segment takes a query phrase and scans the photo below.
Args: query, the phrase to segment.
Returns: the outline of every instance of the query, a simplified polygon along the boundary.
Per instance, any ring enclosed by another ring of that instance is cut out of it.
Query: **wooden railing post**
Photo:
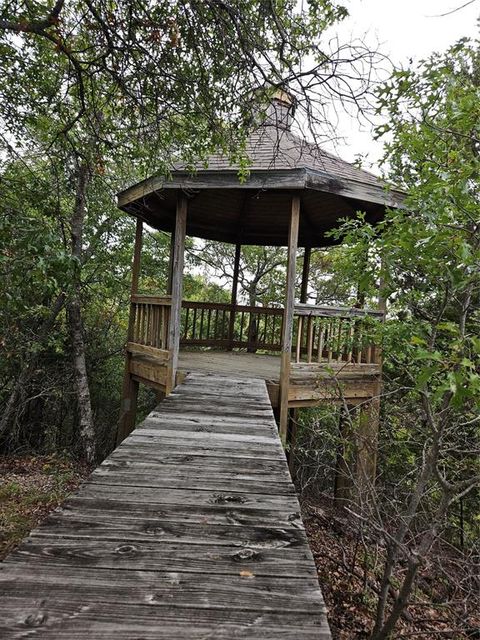
[[[292,205],[289,230],[287,268],[286,289],[282,336],[281,366],[280,377],[280,436],[284,445],[286,442],[288,423],[288,399],[291,357],[293,324],[295,299],[296,256],[298,241],[300,210],[300,196],[294,195],[292,199]]]
[[[175,386],[175,381],[178,359],[180,340],[181,324],[181,310],[183,285],[184,253],[186,232],[187,210],[187,198],[183,193],[179,193],[177,199],[176,219],[171,266],[171,292],[172,300],[169,323],[168,342],[168,349],[170,352],[170,371],[167,377],[166,393],[168,394]]]
[[[127,351],[125,359],[125,366],[120,415],[117,431],[116,443],[118,446],[133,429],[135,425],[138,391],[138,382],[133,379],[130,371],[131,353]],[[143,223],[141,219],[137,217],[136,226],[135,241],[132,268],[131,296],[135,295],[138,291],[140,273],[143,232]],[[130,300],[130,308],[128,330],[128,341],[132,341],[135,321],[135,306]]]
[[[310,267],[311,255],[311,248],[306,246],[303,259],[302,278],[301,282],[300,303],[306,303],[308,296],[308,283]]]
[[[229,333],[228,337],[229,341],[228,351],[233,351],[233,347],[235,324],[235,319],[237,299],[238,287],[239,271],[241,252],[241,244],[237,243],[235,247],[235,252],[234,267],[232,287],[231,298],[231,304],[229,324]]]

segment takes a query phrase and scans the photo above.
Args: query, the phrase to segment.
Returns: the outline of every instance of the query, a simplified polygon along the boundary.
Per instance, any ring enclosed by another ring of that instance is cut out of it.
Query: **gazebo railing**
[[[296,305],[294,317],[294,333],[292,343],[294,347],[294,362],[323,363],[380,364],[380,351],[376,334],[376,325],[375,320],[380,320],[384,317],[382,311],[353,308],[307,305]]]
[[[378,364],[380,360],[380,351],[376,337],[376,320],[382,319],[383,312],[374,310],[297,304],[295,308],[292,342],[292,363],[318,364],[323,363]],[[276,307],[256,307],[223,303],[182,301],[180,343],[181,347],[208,348],[229,350],[242,349],[252,352],[280,352],[284,309]],[[156,350],[167,351],[171,301],[169,296],[155,296],[133,295],[131,299],[132,311],[128,348],[155,355]]]
[[[242,305],[233,305],[226,303],[214,303],[187,301],[182,302],[182,328],[180,342],[181,346],[213,347],[230,349],[237,348],[253,351],[261,350],[268,351],[279,351],[281,347],[281,332],[283,316],[283,309],[267,307],[254,307]]]
[[[131,295],[131,324],[129,332],[129,345],[131,344],[150,348],[153,355],[154,349],[161,350],[167,350],[169,321],[171,305],[171,298],[167,296],[160,297],[156,296],[138,295]]]

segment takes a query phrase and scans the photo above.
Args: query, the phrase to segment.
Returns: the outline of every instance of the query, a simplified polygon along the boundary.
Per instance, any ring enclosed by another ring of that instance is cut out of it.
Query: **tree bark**
[[[95,433],[88,380],[86,361],[86,355],[80,293],[81,289],[80,269],[82,254],[83,231],[86,208],[86,192],[90,176],[89,166],[83,161],[78,168],[76,195],[74,208],[71,220],[71,248],[72,256],[77,259],[77,268],[72,296],[68,304],[68,326],[71,343],[75,393],[77,398],[78,426],[81,447],[86,460],[90,463],[94,463],[96,454],[95,441]]]

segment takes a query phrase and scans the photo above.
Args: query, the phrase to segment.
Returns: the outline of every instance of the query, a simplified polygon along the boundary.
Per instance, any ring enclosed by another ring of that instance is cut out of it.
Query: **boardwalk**
[[[322,599],[290,477],[263,381],[210,376],[191,374],[92,475],[89,481],[0,565],[0,638],[153,640],[206,639],[296,640],[330,638]]]

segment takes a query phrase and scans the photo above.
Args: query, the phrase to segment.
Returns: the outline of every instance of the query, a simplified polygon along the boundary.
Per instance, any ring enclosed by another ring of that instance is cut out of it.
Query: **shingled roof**
[[[366,213],[367,219],[374,224],[383,218],[386,207],[400,207],[404,195],[397,190],[389,189],[381,179],[323,150],[316,145],[297,136],[290,130],[288,105],[278,100],[274,118],[270,117],[248,138],[246,150],[250,160],[249,177],[243,184],[238,179],[238,166],[232,165],[225,155],[215,154],[208,158],[207,167],[199,165],[193,174],[181,165],[175,166],[170,177],[154,176],[120,193],[118,197],[119,207],[143,219],[158,229],[173,230],[175,215],[176,195],[180,190],[190,196],[187,230],[189,235],[222,241],[264,245],[286,245],[292,193],[298,193],[301,198],[301,219],[299,244],[305,246],[324,246],[335,242],[325,233],[338,225],[340,219],[354,215],[360,210]]]
[[[278,170],[305,169],[329,174],[333,178],[345,181],[351,180],[361,183],[373,185],[385,190],[385,183],[378,177],[323,150],[319,146],[297,136],[287,129],[279,128],[272,124],[265,124],[248,137],[246,151],[250,161],[249,169],[253,171],[264,170]],[[223,154],[214,154],[207,159],[208,169],[217,171],[238,170],[238,166],[230,164],[229,159]],[[176,170],[185,169],[181,165],[177,165]]]

